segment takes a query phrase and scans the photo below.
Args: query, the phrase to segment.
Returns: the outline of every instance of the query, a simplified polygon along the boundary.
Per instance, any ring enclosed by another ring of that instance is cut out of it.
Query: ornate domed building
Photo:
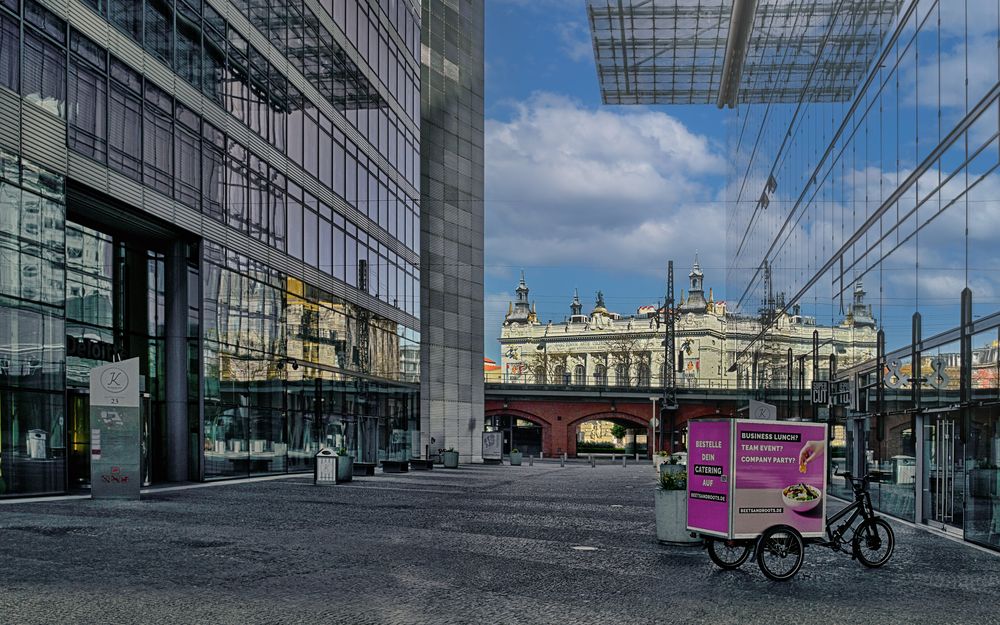
[[[505,382],[616,386],[656,387],[662,385],[666,326],[662,321],[665,307],[643,306],[628,316],[609,310],[602,291],[597,292],[591,313],[585,315],[576,289],[569,307],[570,314],[561,322],[540,324],[522,271],[514,302],[510,303],[501,330],[501,375]],[[704,275],[696,256],[690,273],[686,297],[682,291],[677,307],[675,346],[678,386],[730,388],[749,387],[749,379],[739,380],[740,371],[728,371],[740,349],[761,332],[760,318],[734,314],[727,311],[725,302],[716,302],[711,288],[705,298]],[[764,383],[784,384],[788,347],[797,355],[811,353],[813,333],[817,329],[821,338],[820,357],[826,359],[835,352],[842,367],[874,357],[877,327],[860,282],[855,285],[854,303],[839,325],[818,326],[814,318],[799,314],[798,307],[778,315],[764,351],[758,357]],[[811,367],[807,367],[804,384],[811,382]]]

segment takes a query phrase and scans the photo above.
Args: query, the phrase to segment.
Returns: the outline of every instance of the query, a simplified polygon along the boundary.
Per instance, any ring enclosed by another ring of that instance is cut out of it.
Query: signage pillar
[[[93,368],[90,372],[91,486],[92,499],[139,499],[141,482],[141,429],[139,357]]]

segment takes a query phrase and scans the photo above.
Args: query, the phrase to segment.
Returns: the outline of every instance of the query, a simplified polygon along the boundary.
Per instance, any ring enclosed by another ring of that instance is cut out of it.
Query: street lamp
[[[547,342],[543,340],[536,348],[536,350],[543,350],[543,362],[542,383],[547,385],[547,375],[548,371],[547,356]]]
[[[654,396],[649,396],[652,406],[652,413],[653,415],[650,421],[652,428],[652,436],[651,459],[655,461],[657,442],[657,428],[658,422],[656,406],[656,403],[660,397]]]

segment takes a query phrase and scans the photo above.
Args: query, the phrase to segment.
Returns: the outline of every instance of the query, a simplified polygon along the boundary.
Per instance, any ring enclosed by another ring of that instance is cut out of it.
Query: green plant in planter
[[[455,451],[454,447],[450,447],[445,450],[445,451],[450,453],[454,453],[456,450]]]
[[[679,457],[673,454],[670,454],[667,459],[667,463],[671,465],[677,465],[679,462]]]
[[[684,473],[660,473],[659,478],[659,485],[663,490],[674,491],[687,489],[687,475]]]
[[[348,450],[344,447],[340,447],[337,451],[338,456],[347,456],[348,454]]]
[[[510,453],[513,454],[515,454],[520,453],[518,449],[514,448],[513,448]]]

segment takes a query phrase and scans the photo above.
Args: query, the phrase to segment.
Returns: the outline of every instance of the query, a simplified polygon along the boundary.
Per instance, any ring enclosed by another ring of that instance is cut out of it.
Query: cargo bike
[[[850,555],[867,567],[878,568],[890,560],[895,545],[891,525],[875,514],[871,501],[868,476],[856,478],[850,473],[837,474],[853,486],[854,502],[827,518],[827,428],[826,424],[739,419],[697,419],[688,424],[688,506],[687,529],[702,538],[712,561],[722,569],[738,569],[753,554],[761,571],[772,580],[783,581],[794,577],[803,564],[806,544],[824,546]]]

